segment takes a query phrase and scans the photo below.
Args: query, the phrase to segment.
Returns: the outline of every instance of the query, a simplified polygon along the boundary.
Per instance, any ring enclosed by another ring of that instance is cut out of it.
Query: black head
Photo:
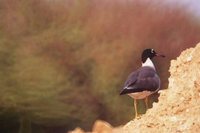
[[[166,56],[156,53],[154,49],[145,49],[142,54],[142,62],[144,63],[147,59],[148,58],[152,59],[153,57],[157,56],[161,57],[165,57]]]

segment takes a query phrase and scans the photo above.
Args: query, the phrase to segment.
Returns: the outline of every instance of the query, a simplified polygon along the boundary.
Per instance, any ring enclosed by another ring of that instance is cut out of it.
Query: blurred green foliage
[[[158,59],[156,62],[163,84],[162,88],[166,88],[167,84],[169,61],[174,58],[184,49],[195,44],[200,38],[200,25],[188,14],[181,7],[173,8],[164,8],[159,5],[155,5],[144,2],[133,1],[129,3],[127,1],[122,4],[120,1],[112,2],[94,0],[90,1],[72,0],[55,1],[51,0],[42,1],[38,0],[0,0],[0,7],[0,96],[0,132],[18,132],[22,133],[35,132],[65,132],[78,126],[89,130],[96,119],[103,119],[114,125],[122,124],[133,118],[133,101],[127,96],[119,97],[119,92],[129,73],[140,66],[140,53],[143,48],[150,47],[154,48],[159,52],[163,52],[168,57],[163,61]],[[144,103],[140,101],[140,112],[144,113]],[[151,102],[155,101],[156,96],[152,96]]]

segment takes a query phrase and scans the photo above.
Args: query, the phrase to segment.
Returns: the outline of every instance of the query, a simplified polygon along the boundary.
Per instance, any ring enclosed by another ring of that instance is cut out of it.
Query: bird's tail
[[[132,88],[128,87],[127,87],[123,88],[123,89],[120,93],[120,95],[122,95],[130,93],[133,91]]]

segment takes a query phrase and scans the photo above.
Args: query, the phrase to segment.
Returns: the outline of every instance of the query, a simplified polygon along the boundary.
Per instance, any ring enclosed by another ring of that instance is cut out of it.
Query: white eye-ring
[[[154,53],[154,49],[151,49],[151,53]]]

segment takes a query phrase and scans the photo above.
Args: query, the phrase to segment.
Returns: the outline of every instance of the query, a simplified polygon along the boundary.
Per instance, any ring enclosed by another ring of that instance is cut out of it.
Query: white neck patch
[[[150,58],[146,58],[148,59],[143,63],[142,62],[142,66],[146,66],[151,67],[155,70],[155,67],[153,63]]]

